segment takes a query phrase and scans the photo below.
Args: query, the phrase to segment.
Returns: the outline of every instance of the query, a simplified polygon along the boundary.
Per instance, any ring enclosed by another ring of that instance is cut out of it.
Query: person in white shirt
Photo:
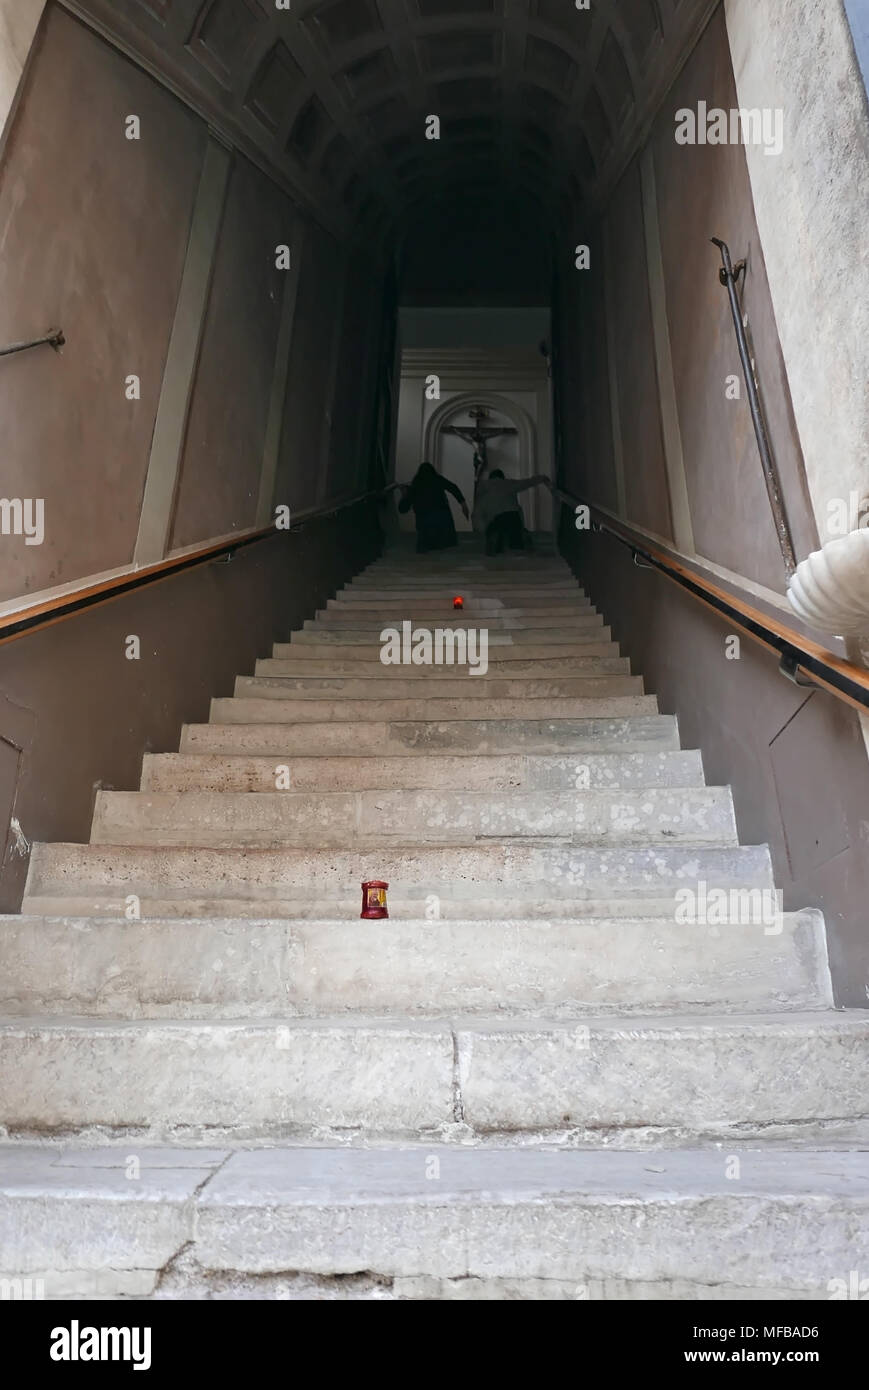
[[[484,533],[486,555],[496,555],[502,553],[505,545],[512,550],[525,550],[525,533],[522,511],[517,497],[520,492],[549,481],[544,474],[538,474],[526,479],[516,480],[506,478],[502,470],[494,468],[479,485],[475,502],[473,522],[475,530]]]

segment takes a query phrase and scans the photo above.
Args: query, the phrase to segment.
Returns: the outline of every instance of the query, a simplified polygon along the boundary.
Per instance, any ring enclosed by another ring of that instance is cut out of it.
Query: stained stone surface
[[[140,790],[98,792],[90,845],[35,845],[22,916],[0,918],[0,1274],[15,1295],[72,1298],[353,1300],[822,1299],[869,1260],[869,1011],[834,1012],[821,914],[780,911],[767,846],[739,846],[729,788],[705,786],[700,753],[681,749],[675,719],[659,713],[561,560],[543,550],[521,562],[489,562],[466,546],[450,557],[385,556],[212,704],[210,723],[186,726],[178,753],[145,756]],[[380,662],[383,626],[455,624],[451,595],[465,595],[464,623],[491,627],[488,673]],[[361,880],[388,879],[390,919],[359,921]]]
[[[869,1173],[865,1153],[740,1151],[738,1178],[723,1151],[693,1149],[650,1154],[428,1147],[372,1150],[289,1147],[229,1151],[135,1148],[140,1176],[129,1178],[131,1155],[123,1150],[15,1147],[0,1154],[0,1278],[43,1277],[46,1298],[81,1296],[239,1297],[538,1298],[829,1298],[829,1284],[869,1260]],[[354,1276],[348,1289],[335,1276]]]

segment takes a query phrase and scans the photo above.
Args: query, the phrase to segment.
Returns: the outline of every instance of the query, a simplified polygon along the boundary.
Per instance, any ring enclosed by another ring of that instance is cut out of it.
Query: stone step
[[[522,842],[460,846],[383,847],[378,840],[374,845],[359,842],[352,850],[112,846],[54,843],[33,845],[22,910],[33,913],[128,914],[130,894],[142,899],[142,914],[250,916],[245,904],[259,903],[258,916],[311,917],[310,904],[328,904],[316,914],[342,917],[359,913],[361,881],[384,878],[393,886],[392,911],[417,918],[433,905],[461,904],[447,915],[476,918],[478,900],[501,903],[500,917],[673,914],[677,903],[694,905],[701,916],[713,890],[738,893],[774,888],[768,847],[646,846],[583,847]]]
[[[423,585],[437,583],[450,584],[455,579],[476,579],[495,585],[516,585],[539,579],[576,581],[572,570],[562,558],[548,558],[536,560],[533,556],[527,556],[522,564],[501,561],[496,564],[463,563],[459,557],[453,557],[440,564],[412,564],[374,563],[363,570],[348,583],[355,586],[383,578],[391,582],[405,582]]]
[[[343,605],[349,607],[357,602],[369,604],[387,602],[393,606],[421,601],[450,604],[455,594],[461,594],[465,599],[490,598],[500,599],[506,607],[536,606],[552,599],[573,599],[586,596],[575,584],[541,585],[511,589],[500,586],[484,586],[475,584],[448,588],[370,586],[338,591],[334,597]]]
[[[514,576],[488,574],[481,572],[441,573],[422,578],[397,573],[389,574],[384,573],[364,575],[336,590],[335,596],[341,600],[347,595],[363,595],[370,592],[411,593],[423,598],[432,595],[442,596],[448,600],[458,593],[468,596],[465,591],[496,600],[527,592],[547,594],[563,591],[574,597],[587,597],[586,592],[570,572],[524,571]]]
[[[520,567],[510,565],[498,567],[456,564],[421,568],[401,566],[372,565],[355,577],[345,588],[358,588],[372,584],[407,585],[421,587],[447,586],[458,582],[477,583],[490,587],[508,589],[541,583],[577,584],[574,574],[564,561],[537,564],[528,562]]]
[[[415,557],[407,546],[374,563],[212,707],[212,723],[185,727],[179,755],[145,755],[140,793],[98,791],[91,844],[33,847],[22,917],[0,917],[0,1121],[12,1138],[0,1150],[0,1277],[46,1276],[48,1297],[703,1298],[822,1297],[869,1253],[869,1180],[862,1153],[812,1152],[869,1142],[869,1012],[834,1013],[821,914],[782,914],[766,847],[738,847],[729,790],[704,787],[700,755],[679,752],[676,720],[660,716],[566,564],[552,553],[484,559],[475,540],[444,556]],[[467,666],[383,666],[380,632],[408,621],[417,627],[487,630],[489,671],[470,680]],[[360,922],[360,882],[372,876],[389,880],[389,919]],[[58,1147],[57,1136],[78,1131],[116,1141],[93,1155]],[[286,763],[291,789],[277,791],[275,773]],[[136,1184],[126,1170],[132,1152],[143,1165]]]
[[[869,1267],[869,1178],[862,1153],[739,1149],[739,1181],[716,1149],[696,1147],[649,1153],[427,1144],[368,1148],[284,1145],[265,1148],[137,1146],[142,1170],[133,1183],[126,1146],[16,1145],[0,1149],[0,1220],[6,1230],[4,1276],[43,1278],[45,1299],[199,1299],[554,1300],[829,1301],[832,1288],[847,1286],[849,1270]]]
[[[419,568],[414,567],[372,565],[355,577],[346,587],[357,588],[372,584],[386,583],[391,585],[400,584],[422,587],[447,586],[457,582],[471,583],[475,582],[491,587],[508,589],[540,583],[544,584],[557,583],[576,585],[576,578],[568,565],[561,561],[496,567],[457,564]]]
[[[210,722],[241,724],[266,723],[302,723],[386,721],[451,721],[479,718],[480,701],[471,697],[455,699],[429,697],[393,699],[328,699],[306,698],[281,700],[276,698],[238,699],[231,697],[213,699],[210,708]],[[486,702],[486,712],[490,719],[528,719],[534,721],[547,719],[613,718],[657,713],[657,697],[645,695],[619,695],[598,697],[496,698]]]
[[[484,574],[493,578],[514,579],[523,573],[572,574],[572,570],[561,555],[538,555],[533,552],[498,556],[465,556],[452,552],[448,555],[427,555],[424,561],[417,558],[410,560],[386,556],[376,559],[360,571],[357,577],[367,577],[373,574],[392,574],[424,581],[439,574],[469,573]]]
[[[613,718],[543,719],[477,719],[335,722],[326,723],[196,724],[182,726],[180,751],[188,755],[200,752],[275,756],[283,760],[297,755],[326,756],[338,754],[375,755],[398,754],[423,758],[440,751],[464,756],[488,753],[521,753],[562,754],[641,752],[671,752],[680,748],[675,717],[653,714]]]
[[[367,1014],[433,1016],[444,1012],[581,1015],[617,1009],[629,1013],[681,1007],[766,1010],[832,1007],[822,914],[808,912],[782,916],[778,935],[759,924],[708,927],[655,919],[445,921],[289,921],[282,919],[129,920],[112,918],[0,917],[0,1015],[56,1014],[122,1018],[233,1018],[312,1016],[361,1010]]]
[[[396,790],[328,792],[273,791],[269,793],[97,791],[90,842],[103,845],[210,846],[230,849],[245,847],[347,847],[356,844],[465,844],[497,838],[554,839],[582,845],[629,845],[676,844],[731,845],[737,842],[731,796],[728,788],[705,787],[694,789],[651,788],[619,791],[515,792],[505,798],[489,791],[440,792]]]
[[[503,558],[496,564],[463,561],[460,557],[453,557],[440,564],[411,565],[380,561],[372,563],[351,580],[350,584],[382,577],[392,582],[431,583],[451,583],[454,578],[480,578],[488,582],[503,584],[524,583],[529,577],[560,578],[574,580],[573,571],[562,558],[526,556],[521,565],[504,562]]]
[[[399,574],[373,573],[362,576],[336,591],[336,596],[365,594],[373,591],[406,592],[422,596],[436,594],[449,598],[468,589],[473,594],[496,599],[528,592],[549,593],[564,591],[573,596],[585,596],[585,591],[570,572],[553,572],[525,570],[514,577],[467,571],[448,574],[442,573],[422,578]]]
[[[587,630],[589,626],[602,626],[603,618],[592,608],[525,615],[518,613],[486,613],[474,616],[466,612],[456,613],[451,607],[422,619],[411,615],[402,605],[394,605],[388,611],[364,609],[347,614],[330,610],[327,614],[304,620],[302,631],[317,632],[374,634],[373,640],[379,640],[379,635],[385,627],[396,627],[401,633],[403,621],[411,622],[412,628],[419,626],[452,631],[483,628],[490,633],[509,633],[514,639],[517,632],[536,632],[555,628]]]
[[[599,616],[598,610],[590,605],[562,604],[533,609],[511,608],[481,608],[468,602],[461,611],[455,610],[451,603],[444,607],[399,603],[346,606],[317,611],[315,618],[319,625],[347,629],[363,626],[373,627],[398,626],[405,620],[422,626],[487,627],[492,631],[505,630],[548,628],[574,624],[575,620]]]
[[[584,655],[546,660],[515,660],[508,663],[493,659],[493,652],[489,653],[489,669],[496,675],[512,678],[523,676],[540,677],[552,674],[574,676],[590,673],[628,674],[631,670],[629,660],[620,656],[616,643],[589,643],[583,647]],[[307,676],[320,675],[328,677],[353,676],[361,678],[382,677],[385,671],[378,655],[374,660],[359,660],[356,651],[335,653],[330,652],[325,660],[313,659],[305,648],[292,648],[292,657],[259,659],[255,666],[255,674],[265,676]],[[434,681],[450,678],[450,668],[444,666],[414,667],[402,667],[402,679]],[[497,648],[498,655],[502,655],[511,649]]]
[[[611,644],[610,629],[605,628],[577,633],[574,641],[539,644],[503,642],[499,633],[488,645],[487,661],[489,669],[496,668],[502,663],[511,663],[515,661],[536,662],[540,660],[552,661],[561,658],[580,658],[591,655],[610,654],[619,650]],[[346,662],[353,659],[381,664],[382,643],[337,643],[320,640],[322,634],[307,634],[311,638],[316,640],[274,644],[272,653],[275,658],[303,659],[307,656],[313,660]],[[434,663],[421,669],[434,672],[438,667]],[[503,674],[512,673],[509,666]]]
[[[643,694],[643,678],[625,673],[594,672],[572,677],[554,675],[537,679],[486,675],[469,679],[468,669],[459,665],[440,669],[447,672],[438,681],[437,696],[442,699],[463,700],[467,698],[490,701],[508,699],[589,698],[595,699]],[[276,676],[236,677],[233,698],[263,700],[330,699],[374,700],[419,698],[419,682],[404,677],[407,666],[381,666],[381,676],[356,679],[351,676]]]
[[[549,673],[558,671],[579,672],[582,664],[593,658],[619,656],[619,646],[610,639],[608,628],[597,635],[584,635],[576,643],[547,648],[494,644],[488,649],[488,668],[505,675]],[[300,663],[316,663],[311,669],[311,673],[339,674],[359,665],[369,672],[382,670],[382,643],[368,645],[343,645],[274,643],[271,660],[288,661],[298,667]],[[446,668],[432,665],[420,667],[410,666],[404,669],[427,678],[434,678]]]
[[[489,647],[522,645],[530,647],[543,648],[581,642],[587,637],[593,640],[603,640],[603,621],[599,614],[576,620],[572,626],[554,628],[520,629],[509,631],[498,631],[487,629]],[[381,644],[383,627],[378,624],[373,626],[336,629],[325,626],[319,628],[296,630],[291,635],[291,646],[310,643],[328,646]],[[451,630],[467,632],[468,624],[463,621]],[[440,627],[446,629],[448,624],[442,623]],[[401,635],[401,624],[396,629]]]
[[[389,890],[390,920],[405,922],[419,919],[422,912],[438,910],[442,921],[501,922],[505,920],[525,921],[626,920],[639,916],[651,920],[674,922],[674,898],[597,897],[577,905],[575,900],[544,895],[557,893],[557,886],[540,885],[539,895],[499,896],[497,883],[488,889],[492,896],[450,899],[432,892]],[[320,894],[288,899],[283,895],[269,898],[194,896],[168,890],[135,896],[139,921],[163,920],[196,921],[204,919],[258,920],[269,917],[290,922],[336,921],[351,922],[360,921],[360,891],[337,897],[322,890]],[[132,911],[129,895],[85,888],[57,895],[35,896],[27,900],[27,912],[46,917],[66,916],[92,920],[112,919]],[[770,889],[766,897],[753,890],[756,907],[749,910],[759,918],[775,911],[775,899]],[[733,888],[734,902],[747,890]],[[736,913],[740,921],[744,913]]]
[[[581,767],[577,756],[484,754],[458,756],[431,754],[425,758],[393,755],[295,757],[284,765],[275,757],[208,754],[146,754],[143,759],[141,791],[274,792],[279,769],[287,768],[291,787],[297,791],[389,790],[394,788],[453,791],[466,790],[497,792],[523,790],[563,792],[580,787],[584,790],[610,790],[652,787],[696,788],[704,785],[702,762],[698,751],[663,753],[584,754]]]
[[[538,533],[533,547],[520,552],[511,552],[492,557],[485,554],[480,536],[474,533],[459,533],[457,546],[448,550],[430,552],[421,556],[411,548],[392,547],[370,562],[363,572],[382,565],[392,565],[416,572],[424,573],[439,565],[450,567],[458,563],[494,568],[502,567],[511,573],[520,563],[543,564],[562,566],[567,563],[563,556],[553,547],[551,533]]]
[[[345,621],[368,614],[389,615],[400,610],[408,618],[436,618],[446,615],[452,616],[457,612],[452,608],[452,595],[442,601],[415,599],[407,604],[391,601],[355,603],[350,608],[334,599],[328,599],[326,608],[317,610],[316,616],[320,619]],[[466,618],[471,615],[540,620],[555,615],[568,615],[588,613],[592,606],[587,598],[551,599],[521,606],[508,606],[496,599],[471,599],[466,597],[462,613]]]
[[[727,1138],[761,1132],[773,1124],[786,1133],[869,1114],[869,1011],[776,1014],[590,1015],[583,1021],[535,1018],[503,1020],[460,1015],[434,1019],[339,1017],[238,1020],[110,1020],[48,1016],[0,1019],[0,1112],[10,1134],[61,1133],[96,1127],[143,1130],[155,1137],[204,1128],[229,1129],[239,1137],[301,1135],[350,1130],[378,1137],[444,1133],[458,1123],[471,1135],[560,1135],[568,1131],[642,1131]]]
[[[367,1149],[283,1144],[266,1148],[138,1146],[142,1171],[134,1183],[124,1146],[8,1145],[0,1151],[0,1218],[7,1233],[1,1277],[42,1279],[46,1300],[157,1299],[646,1301],[826,1301],[869,1261],[869,1180],[861,1153],[743,1149],[738,1181],[733,1181],[720,1153],[707,1147],[644,1152],[568,1151],[536,1146],[472,1148],[430,1143]]]

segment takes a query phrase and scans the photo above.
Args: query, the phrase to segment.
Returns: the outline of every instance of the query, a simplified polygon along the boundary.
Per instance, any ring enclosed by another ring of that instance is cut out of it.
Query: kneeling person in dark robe
[[[446,493],[452,495],[460,505],[466,519],[470,518],[468,508],[461,490],[452,482],[438,473],[430,462],[423,462],[409,485],[405,489],[398,505],[399,512],[405,513],[412,508],[415,516],[417,539],[417,553],[424,553],[448,548],[457,545],[457,537],[452,514]]]

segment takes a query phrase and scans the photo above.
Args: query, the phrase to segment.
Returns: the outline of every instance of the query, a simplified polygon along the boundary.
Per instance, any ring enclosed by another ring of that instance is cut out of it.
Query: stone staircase
[[[869,1013],[832,1010],[823,923],[817,912],[787,913],[777,920],[687,921],[681,894],[727,892],[743,908],[774,888],[766,847],[739,847],[729,789],[705,786],[700,754],[680,749],[675,719],[660,714],[562,561],[550,551],[486,560],[468,543],[444,557],[388,552],[212,706],[210,723],[185,727],[179,754],[145,755],[139,792],[98,792],[90,845],[35,845],[22,914],[0,922],[0,1277],[45,1280],[46,1297],[513,1298],[826,1298],[832,1281],[869,1268]],[[488,673],[455,666],[383,665],[380,633],[403,623],[488,630]],[[388,879],[390,920],[359,921],[361,881]]]

